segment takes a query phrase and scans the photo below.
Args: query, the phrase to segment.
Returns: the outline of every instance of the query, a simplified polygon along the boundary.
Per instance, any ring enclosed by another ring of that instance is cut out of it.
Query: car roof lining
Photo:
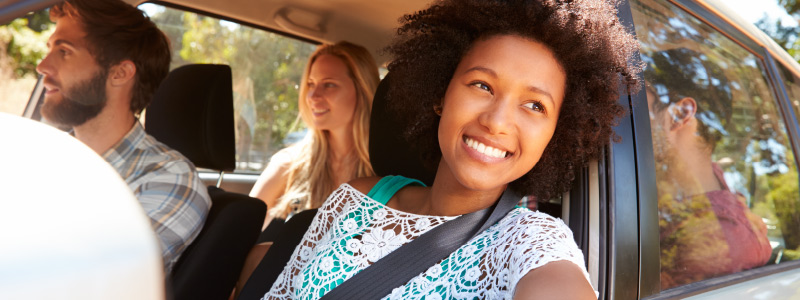
[[[383,65],[389,58],[381,50],[390,42],[401,15],[421,10],[429,4],[430,0],[407,0],[403,1],[387,0],[373,0],[369,1],[347,0],[232,0],[225,1],[209,0],[175,0],[157,1],[123,0],[130,4],[137,5],[147,2],[161,2],[198,11],[207,12],[229,19],[252,24],[279,32],[283,32],[321,43],[333,43],[344,40],[363,45],[372,53],[379,65]],[[315,27],[324,29],[316,32],[302,29]],[[292,23],[299,26],[292,27]]]

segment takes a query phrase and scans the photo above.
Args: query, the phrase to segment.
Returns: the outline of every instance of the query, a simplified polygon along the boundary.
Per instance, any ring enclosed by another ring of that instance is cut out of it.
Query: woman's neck
[[[337,162],[342,162],[352,155],[355,143],[352,131],[348,130],[339,129],[337,130],[326,130],[329,148],[330,156],[331,159]]]
[[[333,183],[336,185],[351,181],[355,177],[356,163],[356,154],[354,150],[354,140],[352,132],[347,130],[331,131],[326,131],[329,149],[328,150],[328,166],[331,172]]]
[[[417,214],[443,216],[456,216],[471,213],[488,207],[494,204],[499,198],[507,185],[504,185],[491,190],[474,190],[464,186],[456,179],[444,163],[440,163],[438,169],[435,179],[431,187],[423,190],[419,189],[405,189],[400,191],[397,196],[399,203],[394,204],[401,210]],[[405,193],[401,193],[407,190],[409,190]]]

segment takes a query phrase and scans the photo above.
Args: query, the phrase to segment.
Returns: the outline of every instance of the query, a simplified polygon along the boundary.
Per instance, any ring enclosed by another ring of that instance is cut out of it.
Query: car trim
[[[800,64],[787,55],[775,54],[781,52],[785,52],[781,47],[754,25],[748,23],[741,18],[737,20],[731,16],[734,12],[718,5],[715,0],[697,0],[703,8],[715,17],[713,18],[700,18],[701,20],[716,19],[720,19],[737,32],[746,37],[744,39],[741,37],[737,39],[731,38],[735,41],[741,40],[748,40],[764,48],[765,52],[773,53],[783,65],[787,65],[792,67],[787,68],[797,76],[800,77]],[[668,0],[680,6],[681,5],[674,1],[686,2],[686,0]],[[685,8],[684,10],[690,11]]]
[[[4,1],[2,6],[0,6],[0,24],[5,24],[10,22],[17,18],[25,15],[30,12],[41,10],[62,2],[64,0],[27,0],[25,1]]]
[[[798,157],[798,153],[800,153],[800,129],[798,126],[797,117],[791,103],[791,99],[788,95],[787,89],[784,83],[785,79],[781,76],[781,72],[771,53],[767,52],[765,59],[765,65],[769,79],[774,83],[771,87],[778,101],[779,105],[787,132],[794,154],[795,162],[796,166],[800,166],[800,157]],[[787,67],[786,69],[790,70],[792,69]]]
[[[588,210],[589,206],[589,179],[587,167],[583,167],[576,170],[575,179],[572,184],[570,191],[565,194],[565,200],[568,199],[568,203],[563,204],[568,207],[568,217],[566,221],[570,228],[573,232],[573,236],[584,257],[584,263],[588,265],[588,258],[589,242],[588,231],[589,214]]]
[[[609,238],[609,208],[610,204],[608,200],[609,196],[608,192],[609,188],[608,182],[609,174],[607,166],[609,146],[602,148],[600,154],[600,158],[597,163],[598,173],[598,204],[599,224],[598,235],[599,242],[598,279],[596,287],[599,293],[599,299],[606,299],[608,283],[608,279],[611,273],[608,271],[609,267],[609,263],[608,246],[611,241]]]
[[[298,40],[320,46],[321,42],[287,32],[283,32],[263,26],[241,20],[236,19],[213,13],[202,10],[189,7],[164,1],[155,0],[153,1],[147,1],[137,2],[136,7],[142,4],[149,3],[155,4],[171,8],[199,14],[205,16],[227,21],[257,29],[263,30],[272,33]]]
[[[735,43],[740,45],[748,51],[756,55],[759,59],[763,59],[765,49],[761,43],[752,35],[747,33],[741,26],[737,26],[730,18],[722,16],[718,10],[714,9],[707,3],[702,0],[666,0],[703,23],[711,27],[719,33],[725,36]]]
[[[745,282],[749,280],[787,271],[800,267],[800,260],[797,260],[753,269],[713,278],[684,285],[663,291],[659,295],[655,295],[651,297],[643,298],[645,300],[681,299],[741,283]]]
[[[42,79],[42,75],[39,75],[36,83],[27,103],[22,115],[23,117],[32,119],[37,120],[41,119],[40,115],[38,114],[39,108],[43,100],[44,88],[43,80]]]

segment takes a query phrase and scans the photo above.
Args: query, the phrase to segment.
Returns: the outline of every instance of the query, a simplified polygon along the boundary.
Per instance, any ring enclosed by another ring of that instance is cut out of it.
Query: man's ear
[[[672,119],[672,123],[669,130],[676,130],[682,127],[695,117],[697,109],[697,105],[695,99],[690,97],[686,97],[676,102],[669,105],[668,111]]]
[[[124,60],[119,63],[110,67],[109,74],[109,79],[113,87],[114,86],[121,86],[129,83],[135,80],[136,71],[136,67],[134,63],[130,60]]]

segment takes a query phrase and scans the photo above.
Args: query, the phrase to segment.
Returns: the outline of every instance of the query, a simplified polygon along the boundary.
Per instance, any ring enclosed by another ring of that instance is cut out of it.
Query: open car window
[[[0,25],[0,94],[2,98],[0,102],[0,112],[21,116],[25,111],[32,91],[36,85],[38,76],[35,69],[38,64],[47,53],[46,41],[55,29],[55,24],[49,20],[49,9],[43,9],[25,15],[14,20],[7,24]],[[37,101],[32,101],[34,106]]]
[[[139,6],[170,39],[173,51],[171,70],[182,65],[195,63],[226,64],[232,68],[237,171],[257,173],[264,169],[272,155],[282,148],[300,140],[305,132],[302,122],[298,121],[298,92],[302,73],[308,58],[317,45],[256,28],[192,12],[150,3],[146,3]]]

